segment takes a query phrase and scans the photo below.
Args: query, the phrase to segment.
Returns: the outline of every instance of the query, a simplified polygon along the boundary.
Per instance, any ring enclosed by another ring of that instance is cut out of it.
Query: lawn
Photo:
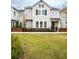
[[[67,59],[67,34],[65,33],[51,33],[47,34],[43,33],[44,34],[40,33],[42,34],[36,33],[37,34],[29,33],[22,33],[24,34],[20,33],[15,33],[11,35],[16,36],[18,36],[18,38],[21,43],[22,48],[23,48],[24,53],[23,54],[23,58],[21,59]]]

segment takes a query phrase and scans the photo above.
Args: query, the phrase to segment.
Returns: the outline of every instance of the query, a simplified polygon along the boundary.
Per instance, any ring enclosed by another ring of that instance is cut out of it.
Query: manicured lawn
[[[64,34],[60,33],[56,34],[58,33],[54,34],[56,33],[53,33],[49,34],[51,33],[47,34],[40,34],[36,33],[38,34],[29,33],[31,34],[27,33],[22,34],[18,33],[20,34],[16,33],[18,34],[13,34],[11,35],[16,36],[20,37],[18,38],[20,41],[24,51],[23,58],[26,59],[67,59],[67,35],[65,32]]]

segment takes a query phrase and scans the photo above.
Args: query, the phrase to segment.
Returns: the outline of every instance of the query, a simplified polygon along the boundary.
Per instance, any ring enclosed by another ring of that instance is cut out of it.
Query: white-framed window
[[[41,10],[38,10],[38,15],[41,15]]]
[[[44,8],[44,4],[42,4],[42,8]]]
[[[14,10],[14,15],[15,17],[16,13]]]
[[[47,26],[47,22],[45,20],[44,24],[44,28],[48,27]]]
[[[38,10],[36,8],[36,15],[38,15]]]
[[[65,24],[67,24],[67,21],[65,21]]]
[[[39,26],[39,22],[37,20],[36,22],[36,28],[40,27]]]
[[[41,15],[41,10],[36,10],[36,15]]]
[[[39,8],[44,8],[44,4],[39,4]]]
[[[41,8],[41,4],[39,4],[39,8]]]
[[[44,27],[43,26],[43,22],[41,20],[40,22],[40,28]]]
[[[45,15],[45,10],[42,10],[42,15]]]
[[[42,10],[42,15],[47,15],[47,10]]]
[[[30,14],[30,9],[29,12]]]
[[[47,10],[45,10],[45,15],[47,15]]]
[[[56,14],[57,14],[56,10],[55,13]]]

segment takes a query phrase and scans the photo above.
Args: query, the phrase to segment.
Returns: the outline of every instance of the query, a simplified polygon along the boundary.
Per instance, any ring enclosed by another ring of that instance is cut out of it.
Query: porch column
[[[60,20],[59,22],[59,26],[58,26],[60,30]]]

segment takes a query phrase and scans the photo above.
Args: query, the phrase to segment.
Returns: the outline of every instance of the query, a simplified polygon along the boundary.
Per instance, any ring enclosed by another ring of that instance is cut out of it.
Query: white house
[[[60,16],[59,9],[52,7],[51,7],[45,2],[41,0],[39,1],[35,4],[33,6],[25,7],[25,14],[26,24],[26,28],[39,28],[37,29],[42,28],[48,28],[53,30],[57,27],[58,28],[60,28]]]
[[[24,10],[17,10],[17,9],[13,7],[11,8],[12,12],[11,15],[12,13],[11,17],[12,15],[11,20],[12,24],[11,22],[12,27],[17,25],[18,23],[19,25],[20,26],[26,28],[43,29],[47,29],[55,31],[59,31],[60,28],[67,28],[66,24],[63,23],[67,23],[67,16],[64,17],[64,15],[63,17],[64,13],[63,8],[61,11],[58,9],[50,6],[45,2],[42,0],[39,1],[35,4],[32,6],[25,7]]]

